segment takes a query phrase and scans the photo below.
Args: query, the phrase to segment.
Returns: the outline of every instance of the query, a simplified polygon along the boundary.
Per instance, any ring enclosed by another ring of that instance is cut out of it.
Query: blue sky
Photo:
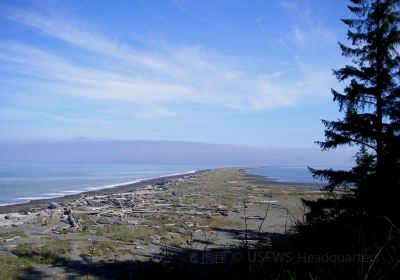
[[[336,41],[345,41],[346,28],[339,19],[350,16],[344,0],[308,1],[273,0],[243,1],[164,0],[160,1],[131,0],[123,1],[33,1],[3,0],[0,4],[0,131],[2,141],[50,139],[71,139],[82,138],[132,140],[177,140],[225,144],[279,147],[315,147],[314,141],[323,139],[323,128],[320,118],[334,119],[339,117],[336,104],[332,102],[330,87],[341,89],[330,70],[343,66],[346,61],[341,55]]]

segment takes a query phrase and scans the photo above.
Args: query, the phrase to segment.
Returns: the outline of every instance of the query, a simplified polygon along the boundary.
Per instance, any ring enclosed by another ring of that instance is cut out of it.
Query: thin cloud
[[[334,32],[325,27],[322,23],[318,22],[320,23],[308,24],[303,27],[297,25],[293,26],[292,31],[292,41],[298,44],[303,46],[307,45],[308,46],[310,42],[334,43],[336,43],[337,39]]]
[[[50,114],[45,112],[32,110],[27,108],[25,109],[2,109],[0,112],[0,116],[2,119],[13,120],[23,120],[37,118],[54,120],[58,122],[62,122],[72,124],[91,124],[89,125],[97,124],[95,125],[104,124],[108,124],[111,122],[106,119],[101,117],[73,116],[57,114]]]
[[[277,71],[292,77],[290,80],[283,75],[245,71],[240,58],[218,54],[198,46],[176,46],[159,49],[140,50],[130,45],[123,44],[114,38],[110,38],[102,34],[92,26],[77,19],[61,15],[46,14],[29,10],[12,10],[8,18],[21,24],[34,28],[42,33],[66,43],[73,47],[87,50],[96,56],[97,65],[90,67],[85,66],[56,53],[51,53],[47,50],[17,42],[0,42],[0,60],[6,72],[16,73],[24,76],[24,83],[32,84],[46,92],[71,95],[90,99],[126,101],[140,105],[146,104],[151,108],[165,108],[171,101],[176,104],[191,103],[211,103],[238,110],[261,110],[278,107],[293,106],[302,103],[326,98],[326,93],[332,84],[331,73],[314,66],[296,62],[284,69]],[[171,110],[154,109],[136,115],[142,118],[171,116]],[[106,64],[109,59],[115,60],[112,68]]]
[[[177,113],[170,111],[164,108],[158,107],[154,107],[156,108],[151,108],[134,114],[135,116],[144,119],[153,119],[163,117],[169,117],[176,116],[177,114]]]
[[[152,68],[165,69],[165,66],[155,57],[149,56],[142,53],[138,50],[122,44],[114,39],[103,36],[97,32],[88,27],[88,24],[73,18],[68,18],[63,15],[56,15],[56,17],[33,11],[27,10],[11,9],[7,16],[10,19],[35,28],[43,32],[52,37],[62,40],[75,46],[127,61],[140,64]],[[171,70],[169,67],[167,70]]]
[[[334,31],[326,27],[322,21],[315,18],[312,10],[306,3],[302,3],[288,0],[283,0],[279,3],[286,11],[288,13],[297,18],[302,23],[301,25],[297,24],[293,25],[289,34],[289,36],[285,36],[285,40],[294,43],[298,45],[303,46],[309,47],[311,42],[314,44],[331,44],[337,42],[337,37]]]
[[[286,10],[291,11],[295,9],[296,7],[296,3],[294,1],[286,0],[282,0],[279,2],[281,6],[285,8]]]
[[[263,24],[263,17],[261,16],[257,18],[256,21],[258,29],[265,35],[268,35],[268,31],[266,29]]]
[[[147,102],[178,99],[190,96],[192,91],[190,88],[177,84],[152,80],[141,77],[133,77],[115,72],[83,67],[72,63],[58,56],[49,54],[42,50],[13,42],[11,43],[0,43],[0,60],[9,63],[7,67],[9,71],[31,77],[35,79],[37,85],[41,85],[46,89],[52,89],[60,93],[90,98],[128,101],[135,102]]]
[[[83,125],[81,124],[88,125],[98,125],[111,124],[110,120],[107,120],[103,118],[97,117],[90,117],[84,116],[86,117],[72,116],[55,115],[47,114],[42,114],[46,117],[50,119],[65,123],[72,124]]]

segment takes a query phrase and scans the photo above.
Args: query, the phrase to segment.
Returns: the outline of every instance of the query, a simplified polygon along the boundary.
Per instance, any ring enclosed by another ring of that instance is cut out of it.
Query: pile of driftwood
[[[177,180],[183,180],[181,179],[168,179],[163,182],[153,185],[148,185],[142,188],[122,193],[114,193],[102,195],[90,195],[84,194],[79,199],[70,202],[64,206],[62,218],[70,227],[79,230],[84,230],[80,217],[85,216],[95,217],[95,224],[131,224],[135,225],[139,223],[137,218],[149,215],[159,214],[177,207],[182,209],[183,212],[195,209],[201,207],[194,205],[183,205],[170,203],[165,197],[173,197],[177,195],[174,191],[169,191],[170,187],[175,185]],[[62,207],[55,203],[51,203],[48,208],[53,210]],[[170,192],[168,196],[162,196],[165,198],[157,198],[157,193]],[[193,179],[195,175],[189,175],[183,179]],[[212,210],[210,209],[199,209],[203,215],[205,210]],[[61,232],[61,229],[55,229],[55,232]],[[223,209],[212,209],[223,212]]]

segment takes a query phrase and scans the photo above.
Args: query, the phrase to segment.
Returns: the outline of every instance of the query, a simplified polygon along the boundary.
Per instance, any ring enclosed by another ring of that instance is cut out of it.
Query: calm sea
[[[272,180],[280,182],[300,183],[315,184],[319,184],[324,183],[323,181],[314,179],[311,174],[307,167],[262,167],[258,168],[254,168],[246,170],[250,174],[257,175],[265,178],[269,180]]]
[[[111,188],[120,185],[137,182],[144,179],[152,178],[167,175],[186,173],[191,173],[197,170],[210,168],[210,166],[167,165],[148,165],[126,164],[48,164],[26,163],[0,163],[0,205],[18,204],[33,200],[60,197],[65,195],[76,194],[81,192],[105,188]]]

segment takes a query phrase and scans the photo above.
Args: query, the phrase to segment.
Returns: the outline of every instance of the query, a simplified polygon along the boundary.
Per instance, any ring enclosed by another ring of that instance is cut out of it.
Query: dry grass
[[[204,223],[212,228],[218,228],[231,227],[242,226],[242,223],[238,221],[235,221],[229,220],[225,218],[215,217],[214,217],[207,219],[203,219]]]
[[[8,280],[19,279],[20,273],[24,270],[28,269],[32,267],[32,263],[28,260],[23,258],[21,258],[14,256],[0,256],[0,280]]]
[[[118,247],[110,241],[97,241],[92,244],[86,244],[82,246],[81,245],[80,251],[81,249],[81,255],[86,256],[90,256],[110,258],[116,259],[119,255],[123,255],[125,254],[132,253],[128,250],[123,248]]]
[[[190,235],[186,234],[178,234],[170,235],[172,234],[168,234],[160,240],[164,241],[162,242],[164,243],[171,246],[179,247],[183,247],[187,246],[191,238]]]
[[[90,230],[94,223],[92,219],[91,215],[86,214],[82,214],[77,217],[81,226],[82,226],[84,232],[85,231]]]
[[[63,256],[70,252],[71,252],[71,242],[68,240],[53,240],[44,245],[40,247],[36,247],[31,244],[24,243],[18,244],[16,248],[11,252],[16,255],[21,259],[34,263],[41,264],[52,264],[58,261],[63,258]]]
[[[119,240],[125,242],[133,242],[138,240],[143,241],[149,241],[151,236],[159,233],[158,230],[151,227],[137,227],[121,225],[110,225],[96,229],[96,235],[101,236],[105,236],[115,240]]]
[[[26,237],[26,235],[23,231],[19,230],[15,230],[13,231],[9,231],[1,233],[0,234],[0,239],[8,239],[19,236],[20,237]]]

